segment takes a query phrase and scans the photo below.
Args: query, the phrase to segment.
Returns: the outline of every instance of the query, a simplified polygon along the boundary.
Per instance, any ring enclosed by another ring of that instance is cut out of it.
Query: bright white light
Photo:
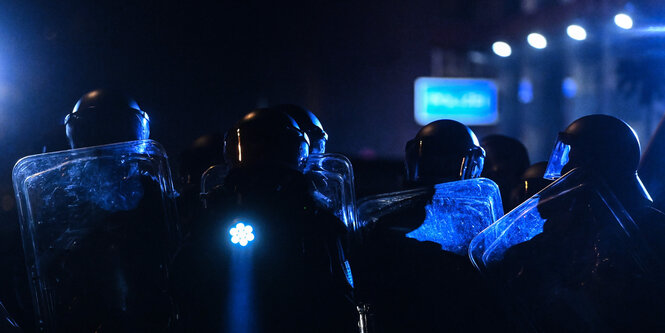
[[[633,21],[631,17],[630,16],[626,14],[620,13],[621,14],[617,14],[614,18],[614,21],[617,26],[623,29],[631,29],[633,26]]]
[[[533,47],[537,49],[543,49],[547,47],[547,42],[546,38],[542,35],[538,33],[532,33],[527,36],[527,42]]]
[[[253,229],[251,225],[246,225],[242,223],[237,223],[235,227],[231,228],[229,232],[232,237],[230,241],[234,244],[239,244],[244,247],[250,242],[254,240]]]
[[[578,25],[569,25],[567,28],[567,33],[570,38],[580,41],[584,40],[587,38],[587,34],[586,30],[582,27]]]
[[[492,48],[493,52],[497,55],[501,57],[508,57],[512,54],[512,50],[509,44],[505,42],[501,41],[496,41],[498,42],[493,43]]]

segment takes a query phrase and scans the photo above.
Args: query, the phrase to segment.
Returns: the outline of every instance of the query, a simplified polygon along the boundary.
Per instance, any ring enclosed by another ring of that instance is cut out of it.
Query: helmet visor
[[[464,158],[462,164],[460,172],[460,179],[471,179],[480,177],[484,166],[485,152],[481,147],[473,147],[469,152]]]
[[[560,135],[555,145],[551,155],[549,159],[547,167],[543,178],[548,179],[554,180],[561,177],[563,168],[569,161],[569,155],[571,147],[570,145],[563,142]]]

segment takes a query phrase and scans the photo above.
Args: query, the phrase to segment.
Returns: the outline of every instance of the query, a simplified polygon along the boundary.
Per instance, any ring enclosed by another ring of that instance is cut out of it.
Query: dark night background
[[[615,93],[605,85],[597,85],[599,78],[617,84],[614,76],[598,66],[599,34],[590,31],[590,41],[582,46],[568,45],[563,36],[552,40],[553,47],[545,51],[532,51],[522,39],[533,28],[559,35],[573,19],[592,18],[598,22],[610,22],[616,11],[628,6],[624,0],[509,0],[444,1],[417,0],[409,1],[352,2],[348,1],[295,3],[259,1],[228,2],[100,1],[31,2],[7,1],[0,3],[0,139],[4,143],[0,166],[2,192],[11,197],[11,168],[21,156],[68,148],[62,121],[80,96],[95,88],[116,86],[132,94],[151,118],[151,137],[164,145],[177,172],[179,154],[198,136],[213,132],[223,132],[252,108],[280,103],[298,103],[316,112],[330,136],[328,150],[356,156],[401,159],[405,142],[419,129],[413,118],[413,81],[420,76],[457,76],[493,78],[499,83],[499,124],[474,128],[479,137],[492,133],[508,134],[524,141],[534,162],[546,159],[557,132],[580,115],[599,112],[620,115],[641,133],[651,134],[662,112],[651,104],[646,111],[633,112],[635,105],[613,100]],[[534,84],[534,103],[522,105],[517,102],[519,78],[529,78]],[[568,75],[579,80],[579,98],[562,100],[559,81]],[[515,56],[505,59],[492,55],[489,45],[498,37],[513,43]],[[642,14],[657,13],[663,6],[654,0],[641,0]],[[642,73],[655,73],[639,59],[640,71],[621,65],[639,81]],[[662,55],[662,47],[655,47],[656,57]]]
[[[365,4],[343,2],[292,4],[263,2],[166,4],[160,1],[135,2],[127,1],[71,1],[65,3],[53,2],[41,4],[5,3],[0,6],[1,135],[11,150],[7,151],[0,170],[6,174],[17,158],[27,154],[40,152],[44,145],[51,151],[66,148],[63,118],[82,94],[97,87],[119,87],[128,91],[151,116],[151,137],[164,144],[173,159],[198,135],[224,130],[245,113],[257,106],[286,102],[301,104],[313,110],[321,119],[330,136],[329,150],[354,154],[369,149],[380,155],[400,156],[405,141],[419,129],[412,117],[413,79],[428,75],[431,34],[442,17],[461,12],[447,13],[443,4],[431,1]]]

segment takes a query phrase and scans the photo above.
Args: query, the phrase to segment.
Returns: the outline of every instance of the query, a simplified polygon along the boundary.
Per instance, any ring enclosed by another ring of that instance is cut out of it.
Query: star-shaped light
[[[236,223],[235,227],[231,228],[229,232],[232,237],[230,241],[234,244],[239,244],[244,247],[250,242],[254,240],[255,237],[253,233],[253,229],[251,225],[246,225],[243,223]]]

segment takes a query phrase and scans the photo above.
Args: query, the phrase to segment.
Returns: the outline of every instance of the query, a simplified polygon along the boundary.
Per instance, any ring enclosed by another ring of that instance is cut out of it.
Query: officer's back
[[[344,232],[343,224],[332,215],[318,208],[310,194],[310,182],[300,170],[308,154],[308,143],[306,137],[291,118],[275,110],[258,110],[249,114],[226,134],[225,156],[231,168],[222,184],[207,192],[205,196],[206,209],[176,260],[176,285],[178,301],[182,308],[183,324],[187,331],[234,330],[242,329],[264,331],[353,331],[355,324],[354,305],[345,297],[349,289],[341,273],[338,257],[339,238]]]
[[[468,331],[481,329],[492,320],[493,315],[482,282],[466,256],[443,250],[440,244],[429,241],[419,241],[405,235],[420,227],[426,219],[426,206],[432,202],[435,184],[457,181],[479,177],[483,165],[484,153],[474,133],[463,124],[450,120],[440,120],[427,125],[418,132],[415,138],[406,144],[406,154],[407,188],[420,189],[422,193],[401,203],[399,209],[381,215],[366,232],[354,263],[359,270],[358,289],[363,292],[362,297],[372,303],[377,325],[382,332],[401,332]],[[471,223],[471,221],[445,221],[444,223]],[[454,198],[456,192],[449,195]]]

